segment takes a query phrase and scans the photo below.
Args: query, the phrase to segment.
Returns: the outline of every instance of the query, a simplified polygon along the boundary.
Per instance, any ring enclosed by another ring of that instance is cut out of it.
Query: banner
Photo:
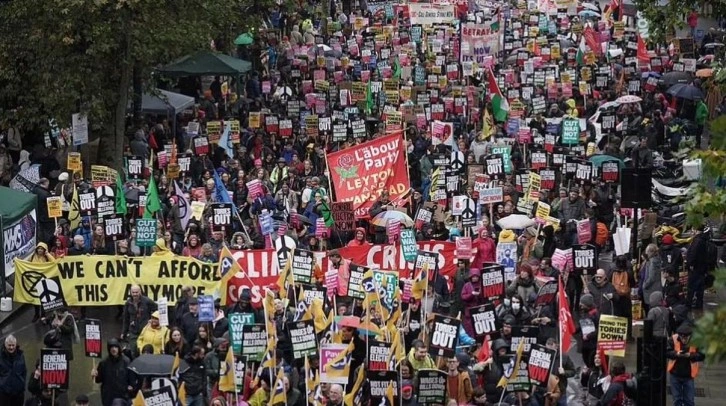
[[[460,55],[462,63],[473,62],[482,70],[488,57],[494,59],[499,51],[499,31],[492,31],[489,24],[466,23],[461,26],[461,50]]]
[[[436,5],[420,3],[412,3],[408,5],[411,26],[412,25],[423,25],[446,24],[456,19],[456,10],[454,5]]]
[[[555,350],[551,350],[542,345],[534,344],[532,347],[529,355],[528,368],[529,377],[530,381],[543,388],[547,388],[549,380],[550,372],[554,363],[556,352]]]
[[[367,218],[369,209],[379,197],[382,191],[388,191],[392,201],[409,191],[410,185],[405,155],[405,144],[400,133],[392,135],[383,137],[337,152],[328,155],[327,160],[330,171],[331,182],[335,191],[336,201],[341,202],[353,202],[356,218]]]
[[[172,306],[181,295],[181,286],[188,285],[196,289],[198,295],[215,292],[219,287],[218,265],[201,262],[193,258],[169,255],[133,258],[118,256],[77,256],[65,257],[49,263],[34,263],[16,259],[15,264],[18,282],[14,291],[14,300],[21,303],[40,304],[39,292],[45,286],[51,291],[58,289],[63,292],[67,306],[103,305],[123,305],[129,295],[129,288],[136,283],[141,286],[143,294],[155,301],[165,297]],[[54,287],[52,282],[57,280],[58,286]]]
[[[243,332],[244,326],[254,324],[254,313],[230,313],[228,316],[229,339],[235,354],[240,356],[243,342]],[[254,347],[254,343],[252,343]]]
[[[495,311],[495,305],[492,303],[487,303],[483,305],[469,309],[472,319],[475,332],[477,338],[482,338],[489,334],[493,333],[498,330],[497,325],[497,319]]]
[[[416,393],[418,402],[420,404],[445,404],[446,402],[447,377],[448,377],[447,373],[443,371],[434,369],[422,369],[417,372],[418,389]]]
[[[246,356],[247,360],[254,361],[261,361],[262,355],[266,350],[268,341],[266,329],[264,325],[260,324],[244,324],[242,327],[242,332],[241,355]]]
[[[302,359],[306,356],[315,355],[318,351],[316,334],[313,320],[306,320],[308,321],[292,322],[287,323],[288,328],[292,344],[294,357],[296,359]]]
[[[432,357],[444,356],[445,357],[454,357],[456,350],[456,346],[458,345],[459,329],[461,321],[453,318],[437,314],[434,314],[433,326],[430,331],[429,352]]]
[[[67,390],[69,387],[69,368],[68,351],[60,349],[41,349],[40,372],[40,379],[41,387],[52,389],[63,389]]]
[[[624,357],[625,355],[628,322],[627,318],[602,314],[600,317],[598,329],[598,342],[597,340],[598,351],[602,350],[607,355]]]
[[[348,376],[342,376],[340,377],[328,375],[326,366],[329,362],[337,357],[348,348],[348,344],[338,344],[326,343],[321,345],[319,358],[320,372],[320,382],[332,383],[336,383],[344,385],[348,384]]]
[[[85,334],[84,343],[85,353],[87,357],[98,358],[102,358],[102,350],[101,329],[100,320],[94,319],[86,319],[85,324]]]
[[[17,258],[26,258],[33,253],[36,246],[36,225],[37,221],[35,208],[13,224],[3,224],[3,236],[5,273],[6,277],[12,275],[15,270],[14,260]]]

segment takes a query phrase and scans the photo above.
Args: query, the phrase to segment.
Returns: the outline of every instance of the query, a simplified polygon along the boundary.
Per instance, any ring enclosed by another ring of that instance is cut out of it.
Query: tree
[[[649,42],[664,43],[666,38],[670,35],[674,35],[677,28],[682,28],[686,26],[686,17],[692,10],[696,10],[701,16],[712,16],[716,18],[723,15],[726,10],[726,0],[716,0],[705,2],[702,0],[686,0],[676,1],[660,0],[656,1],[650,0],[634,0],[636,8],[649,23]]]
[[[698,226],[707,221],[711,223],[723,224],[726,207],[726,190],[722,185],[726,171],[726,116],[721,116],[710,122],[711,148],[693,153],[694,158],[700,158],[703,162],[703,178],[697,187],[696,192],[686,206],[687,220],[689,225]],[[698,344],[705,352],[710,362],[718,362],[726,357],[726,343],[723,339],[726,328],[726,305],[722,304],[716,309],[707,311],[697,322],[697,328],[694,334],[694,338]],[[716,285],[717,289],[723,289],[726,285],[726,268],[716,270],[717,280]]]
[[[121,168],[128,107],[134,78],[150,78],[153,69],[191,52],[208,49],[213,39],[224,38],[231,44],[230,37],[257,24],[255,17],[244,13],[246,0],[38,0],[33,2],[13,1],[0,6],[0,79],[0,120],[14,120],[20,128],[44,133],[48,128],[48,119],[55,119],[61,127],[68,127],[72,113],[87,113],[91,132],[100,135],[99,160],[116,168]],[[143,81],[150,88],[151,81]]]

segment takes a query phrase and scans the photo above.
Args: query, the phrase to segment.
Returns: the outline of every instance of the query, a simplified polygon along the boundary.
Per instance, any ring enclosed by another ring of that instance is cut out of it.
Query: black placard
[[[305,250],[296,248],[293,253],[292,262],[292,269],[293,277],[295,282],[310,283],[312,278],[313,270],[315,262],[312,252]]]
[[[620,166],[619,161],[615,160],[603,161],[601,168],[600,173],[601,180],[606,183],[619,183],[620,179]]]
[[[434,316],[433,325],[430,331],[429,342],[429,353],[435,357],[441,356],[446,357],[454,357],[458,343],[458,334],[461,321],[451,317],[436,314]]]
[[[69,354],[67,350],[61,349],[41,349],[40,372],[40,383],[43,388],[54,389],[60,389],[64,390],[69,388]]]
[[[504,297],[506,285],[503,266],[498,264],[487,264],[483,267],[481,277],[484,297],[490,301],[496,303]]]
[[[79,209],[80,213],[84,216],[90,216],[96,213],[97,209],[95,192],[91,191],[92,192],[80,193],[78,194],[79,200]]]
[[[306,320],[308,321],[291,322],[287,324],[293,349],[293,354],[295,359],[303,359],[307,356],[315,355],[318,351],[316,334],[313,320]]]
[[[365,274],[370,268],[360,265],[354,264],[350,264],[349,269],[350,279],[349,277],[348,292],[348,296],[352,298],[361,299],[365,299],[365,292],[361,283],[363,280]]]
[[[498,329],[497,316],[496,318],[495,305],[492,303],[487,303],[483,305],[476,307],[470,309],[474,330],[477,338],[483,338],[487,335],[496,332]]]
[[[583,245],[573,245],[572,248],[574,269],[586,273],[589,271],[595,271],[598,266],[598,252],[597,247],[591,244],[585,244]]]
[[[142,179],[143,173],[144,161],[142,157],[135,156],[127,157],[127,175],[129,179],[137,180]]]
[[[103,217],[104,228],[106,237],[110,237],[116,240],[121,238],[124,234],[124,220],[123,216],[112,214]]]
[[[216,232],[219,231],[223,231],[230,228],[232,224],[232,212],[233,208],[231,203],[215,203],[211,205],[212,219],[212,230]]]
[[[551,370],[555,362],[556,351],[539,344],[534,344],[530,351],[528,361],[528,374],[531,382],[541,387],[546,388],[548,384]]]
[[[416,393],[418,402],[419,404],[436,405],[442,405],[446,403],[447,380],[447,376],[446,372],[434,369],[422,369],[417,371],[417,389]]]
[[[485,157],[485,172],[490,178],[497,179],[503,178],[505,173],[504,170],[504,163],[503,158],[501,154],[493,154]]]

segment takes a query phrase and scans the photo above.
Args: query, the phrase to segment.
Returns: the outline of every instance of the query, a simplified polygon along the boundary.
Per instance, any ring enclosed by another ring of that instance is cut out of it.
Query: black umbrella
[[[667,93],[672,95],[678,98],[689,100],[702,100],[704,97],[703,92],[698,88],[696,86],[683,84],[677,84],[672,86],[668,89]]]
[[[154,354],[143,354],[132,361],[128,368],[139,376],[167,376],[171,375],[175,357],[170,355]]]
[[[291,216],[291,222],[293,221],[293,217],[299,222],[303,224],[310,225],[312,225],[312,223],[310,219],[303,215],[296,213],[292,213]]]
[[[687,72],[672,71],[663,75],[659,82],[668,87],[681,83],[687,83],[692,82],[693,78],[691,74]]]

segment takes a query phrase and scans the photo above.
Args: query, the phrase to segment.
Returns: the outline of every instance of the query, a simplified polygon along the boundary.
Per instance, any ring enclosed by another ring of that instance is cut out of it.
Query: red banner
[[[406,162],[406,146],[401,133],[385,136],[342,151],[331,153],[327,157],[330,174],[337,202],[353,202],[356,218],[367,218],[369,209],[378,198],[382,191],[388,191],[391,201],[410,190],[410,184]]]
[[[239,264],[243,272],[235,275],[227,284],[228,296],[232,302],[236,302],[242,290],[246,288],[251,290],[253,304],[259,304],[264,296],[264,287],[277,283],[278,275],[278,270],[275,250],[262,250],[232,251],[233,256]],[[399,270],[399,278],[410,278],[414,264],[405,261],[402,250],[397,246],[381,244],[339,248],[339,252],[343,258],[357,264],[386,271]],[[417,243],[418,249],[439,254],[439,273],[453,277],[456,273],[455,242],[423,241]],[[327,257],[327,252],[314,252],[316,264],[322,270],[327,271],[331,269]]]

